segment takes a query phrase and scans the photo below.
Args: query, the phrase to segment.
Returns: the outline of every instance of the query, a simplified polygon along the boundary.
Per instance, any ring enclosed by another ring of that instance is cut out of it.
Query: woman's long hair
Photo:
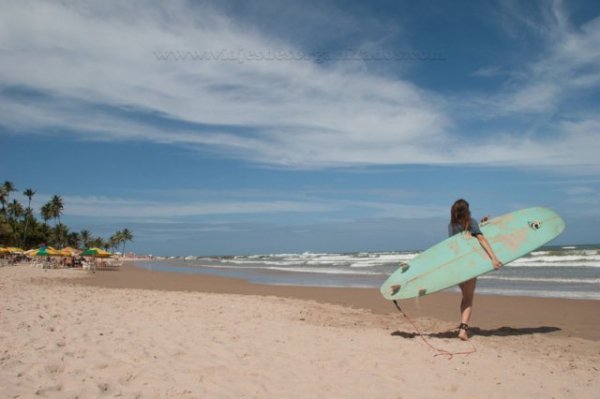
[[[471,215],[468,202],[463,199],[458,199],[453,205],[451,209],[451,225],[461,225],[466,232],[470,229],[470,223]]]

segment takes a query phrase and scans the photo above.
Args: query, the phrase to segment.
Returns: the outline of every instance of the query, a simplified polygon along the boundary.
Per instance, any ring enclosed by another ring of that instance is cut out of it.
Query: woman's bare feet
[[[458,338],[464,341],[467,341],[469,338],[469,326],[465,323],[461,323],[459,327]]]

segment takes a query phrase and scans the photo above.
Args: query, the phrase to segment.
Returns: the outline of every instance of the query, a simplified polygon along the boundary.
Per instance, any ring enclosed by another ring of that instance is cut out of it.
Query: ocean
[[[388,276],[396,270],[401,263],[407,262],[419,254],[419,251],[398,251],[394,252],[327,253],[299,253],[212,257],[192,256],[136,262],[138,266],[149,269],[181,273],[201,273],[240,278],[256,283],[266,284],[308,286],[378,288]],[[478,278],[477,294],[485,294],[600,300],[600,245],[543,247],[497,270]],[[447,290],[458,292],[458,288],[454,287]]]

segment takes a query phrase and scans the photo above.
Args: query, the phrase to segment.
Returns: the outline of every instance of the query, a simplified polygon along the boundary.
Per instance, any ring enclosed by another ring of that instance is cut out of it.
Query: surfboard
[[[395,271],[382,285],[380,291],[387,300],[406,299],[431,294],[494,270],[490,259],[476,238],[464,232],[448,238],[423,252]],[[480,225],[480,229],[489,242],[499,260],[505,265],[531,252],[555,238],[565,229],[565,222],[554,210],[542,207],[533,207],[509,213],[492,219]]]

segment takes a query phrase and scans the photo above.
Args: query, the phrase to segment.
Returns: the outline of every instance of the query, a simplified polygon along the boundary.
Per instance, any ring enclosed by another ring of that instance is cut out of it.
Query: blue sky
[[[462,2],[353,1],[75,2],[6,1],[0,19],[0,178],[37,191],[34,207],[58,193],[66,200],[63,219],[74,230],[86,229],[105,237],[127,226],[136,236],[130,247],[137,252],[167,255],[404,250],[425,248],[444,238],[450,205],[460,196],[469,200],[475,215],[495,215],[534,205],[550,206],[564,216],[568,227],[556,244],[599,243],[600,223],[600,3],[593,1]]]

